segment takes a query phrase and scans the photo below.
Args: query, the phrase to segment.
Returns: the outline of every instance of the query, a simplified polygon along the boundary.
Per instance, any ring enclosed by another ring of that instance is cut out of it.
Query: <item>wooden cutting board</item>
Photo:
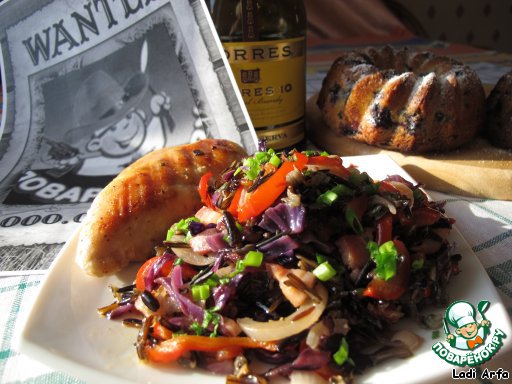
[[[484,138],[478,138],[465,147],[445,153],[436,153],[421,155],[409,155],[364,144],[336,134],[324,124],[321,113],[316,104],[317,95],[313,95],[306,103],[306,119],[307,135],[311,142],[319,148],[334,154],[345,156],[380,154],[386,154],[402,167],[417,181],[424,184],[427,189],[466,196],[506,200],[512,200],[512,151],[503,150],[490,145]]]

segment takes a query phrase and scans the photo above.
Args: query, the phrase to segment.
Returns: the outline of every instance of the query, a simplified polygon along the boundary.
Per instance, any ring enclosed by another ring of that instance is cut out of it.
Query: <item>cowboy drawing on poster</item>
[[[10,263],[3,263],[1,270],[44,269],[48,264],[37,257],[43,253],[49,262],[79,225],[92,201],[106,184],[127,165],[154,148],[191,142],[206,137],[227,138],[244,146],[249,153],[257,149],[257,138],[231,73],[205,3],[201,0],[128,0],[110,1],[18,0],[0,2],[0,58],[4,107],[0,124],[0,196],[1,250]]]
[[[165,92],[156,93],[151,97],[150,104],[151,115],[148,117],[144,109],[139,106],[148,88],[148,78],[142,73],[137,73],[123,86],[101,69],[92,73],[82,84],[78,90],[73,107],[74,128],[65,133],[63,142],[58,142],[53,139],[44,138],[49,148],[42,152],[44,162],[55,167],[54,171],[71,172],[79,175],[92,176],[117,174],[129,164],[148,152],[165,146],[169,135],[174,130],[174,123],[171,113],[171,99]]]
[[[46,73],[32,81],[39,82],[41,104],[44,108],[45,126],[36,159],[21,178],[4,203],[20,203],[29,200],[39,203],[89,203],[104,185],[128,165],[150,151],[167,146],[190,142],[207,136],[196,101],[187,78],[186,69],[177,54],[164,24],[155,24],[145,33],[132,39],[125,37],[122,45],[116,50],[99,60],[72,70],[64,75],[56,76]],[[105,47],[98,47],[99,50],[106,51]]]

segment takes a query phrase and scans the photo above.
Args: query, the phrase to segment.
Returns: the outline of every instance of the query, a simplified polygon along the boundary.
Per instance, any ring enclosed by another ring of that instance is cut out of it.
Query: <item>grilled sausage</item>
[[[190,144],[157,150],[144,156],[125,169],[99,193],[91,205],[80,232],[76,261],[83,270],[92,276],[101,276],[115,273],[133,261],[144,260],[150,255],[156,245],[162,242],[169,227],[174,223],[195,213],[200,208],[201,203],[197,188],[201,176],[208,171],[216,175],[231,164],[233,160],[242,158],[246,154],[240,146],[230,141],[207,139]]]

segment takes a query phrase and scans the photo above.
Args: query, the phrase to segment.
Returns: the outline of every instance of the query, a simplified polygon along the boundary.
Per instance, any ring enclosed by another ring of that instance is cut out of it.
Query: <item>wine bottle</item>
[[[305,91],[306,25],[306,15],[303,0],[216,0],[213,6],[212,17],[240,91],[259,139],[265,140],[267,147],[277,149],[290,148],[304,140]]]

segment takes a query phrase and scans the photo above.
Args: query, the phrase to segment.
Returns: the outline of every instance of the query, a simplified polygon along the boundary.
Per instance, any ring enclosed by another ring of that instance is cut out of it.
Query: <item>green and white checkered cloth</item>
[[[62,383],[77,384],[82,382],[63,373],[57,372],[29,357],[19,353],[13,347],[18,344],[16,340],[20,334],[22,324],[19,320],[28,313],[29,309],[37,294],[42,275],[27,275],[23,276],[0,278],[0,330],[1,334],[0,361],[0,383]]]
[[[457,219],[457,226],[483,265],[497,289],[510,315],[512,315],[512,202],[496,201],[453,196],[435,192],[429,192],[433,199],[439,201],[446,201],[446,210],[448,215]],[[0,383],[80,383],[81,381],[43,365],[32,359],[17,352],[13,347],[20,332],[21,325],[19,320],[28,312],[29,308],[37,293],[38,286],[42,278],[41,274],[25,276],[0,278],[0,331],[2,335],[0,353]]]
[[[437,201],[446,201],[445,208],[449,216],[456,219],[456,225],[484,267],[493,283],[496,287],[509,314],[512,318],[512,202],[481,199],[474,199],[429,191],[430,196]]]

